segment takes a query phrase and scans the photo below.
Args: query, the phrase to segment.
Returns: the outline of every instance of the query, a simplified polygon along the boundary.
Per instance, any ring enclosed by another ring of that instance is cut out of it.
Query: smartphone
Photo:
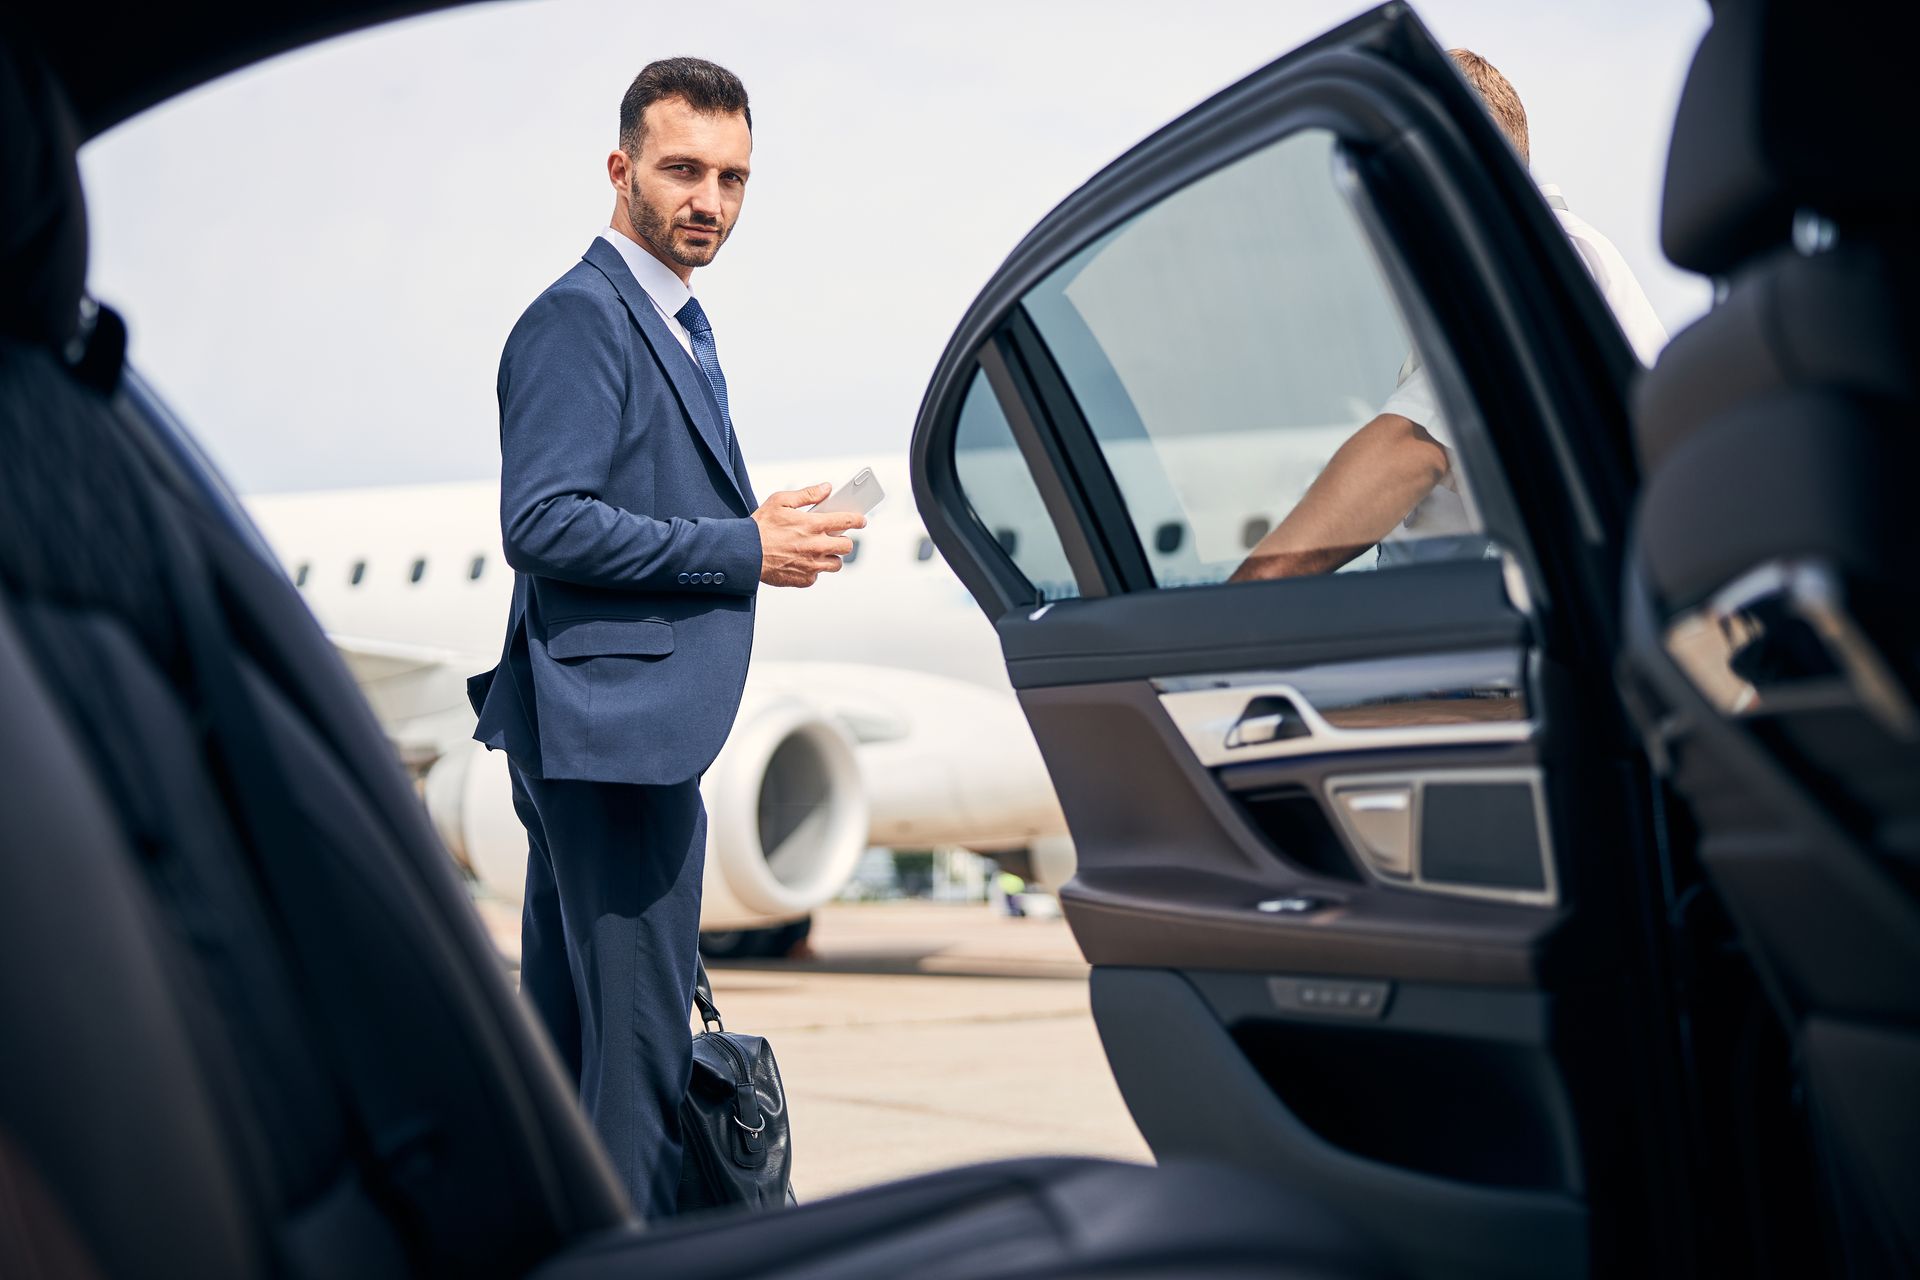
[[[827,498],[810,509],[816,513],[840,512],[864,515],[874,509],[885,497],[883,490],[870,468],[863,468],[849,480],[834,488]]]

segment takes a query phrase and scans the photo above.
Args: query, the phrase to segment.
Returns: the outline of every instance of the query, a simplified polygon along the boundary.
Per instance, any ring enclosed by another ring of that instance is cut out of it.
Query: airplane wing
[[[407,765],[417,770],[427,768],[450,747],[471,735],[472,715],[465,693],[466,677],[488,665],[485,659],[459,651],[330,633],[329,638]]]
[[[356,680],[362,686],[404,676],[435,666],[457,666],[473,662],[471,656],[458,651],[329,633],[328,638],[345,661]]]
[[[799,917],[842,889],[861,851],[873,844],[1028,849],[1065,842],[1064,825],[1037,748],[1011,694],[921,672],[848,663],[773,662],[755,664],[733,735],[703,782],[712,826],[701,920],[710,928],[755,928]],[[527,842],[511,803],[504,759],[475,743],[465,680],[487,660],[458,650],[331,633],[333,643],[401,758],[420,780],[423,801],[448,848],[496,897],[512,902],[524,883]],[[778,825],[769,840],[768,797],[803,795],[804,820]],[[845,767],[832,767],[837,742]]]

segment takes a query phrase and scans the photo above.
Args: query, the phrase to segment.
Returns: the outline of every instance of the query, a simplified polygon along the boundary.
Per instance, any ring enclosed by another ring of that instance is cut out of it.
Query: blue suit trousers
[[[655,1221],[675,1212],[682,1148],[677,1111],[689,1085],[691,1066],[689,1018],[695,975],[707,819],[696,779],[668,787],[531,778],[510,762],[515,807],[528,832],[530,846],[524,907],[521,989],[547,1027],[566,1067],[577,1081],[583,1107],[640,1213]]]

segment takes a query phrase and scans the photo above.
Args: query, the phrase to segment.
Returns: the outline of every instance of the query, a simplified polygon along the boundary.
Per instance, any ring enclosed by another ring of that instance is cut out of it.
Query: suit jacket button
[[[716,580],[716,574],[709,572],[702,575],[703,582],[711,584]]]
[[[683,585],[688,584],[691,579],[691,574],[683,572],[678,575],[678,582]]]
[[[715,572],[713,575],[713,580],[716,585],[725,583],[725,577],[724,572]]]

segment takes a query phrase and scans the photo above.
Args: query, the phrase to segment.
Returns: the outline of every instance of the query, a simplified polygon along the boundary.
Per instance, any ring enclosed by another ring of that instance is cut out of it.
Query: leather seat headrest
[[[77,125],[63,94],[42,60],[0,27],[0,335],[60,349],[78,329],[87,258],[87,224],[77,162]]]
[[[1910,85],[1916,21],[1908,5],[1847,0],[1717,0],[1712,27],[1697,50],[1679,105],[1666,172],[1661,231],[1664,251],[1675,264],[1706,274],[1723,274],[1757,253],[1789,243],[1795,212],[1806,208],[1834,221],[1844,237],[1853,225],[1891,228],[1920,208],[1920,168],[1909,155],[1920,119]]]

